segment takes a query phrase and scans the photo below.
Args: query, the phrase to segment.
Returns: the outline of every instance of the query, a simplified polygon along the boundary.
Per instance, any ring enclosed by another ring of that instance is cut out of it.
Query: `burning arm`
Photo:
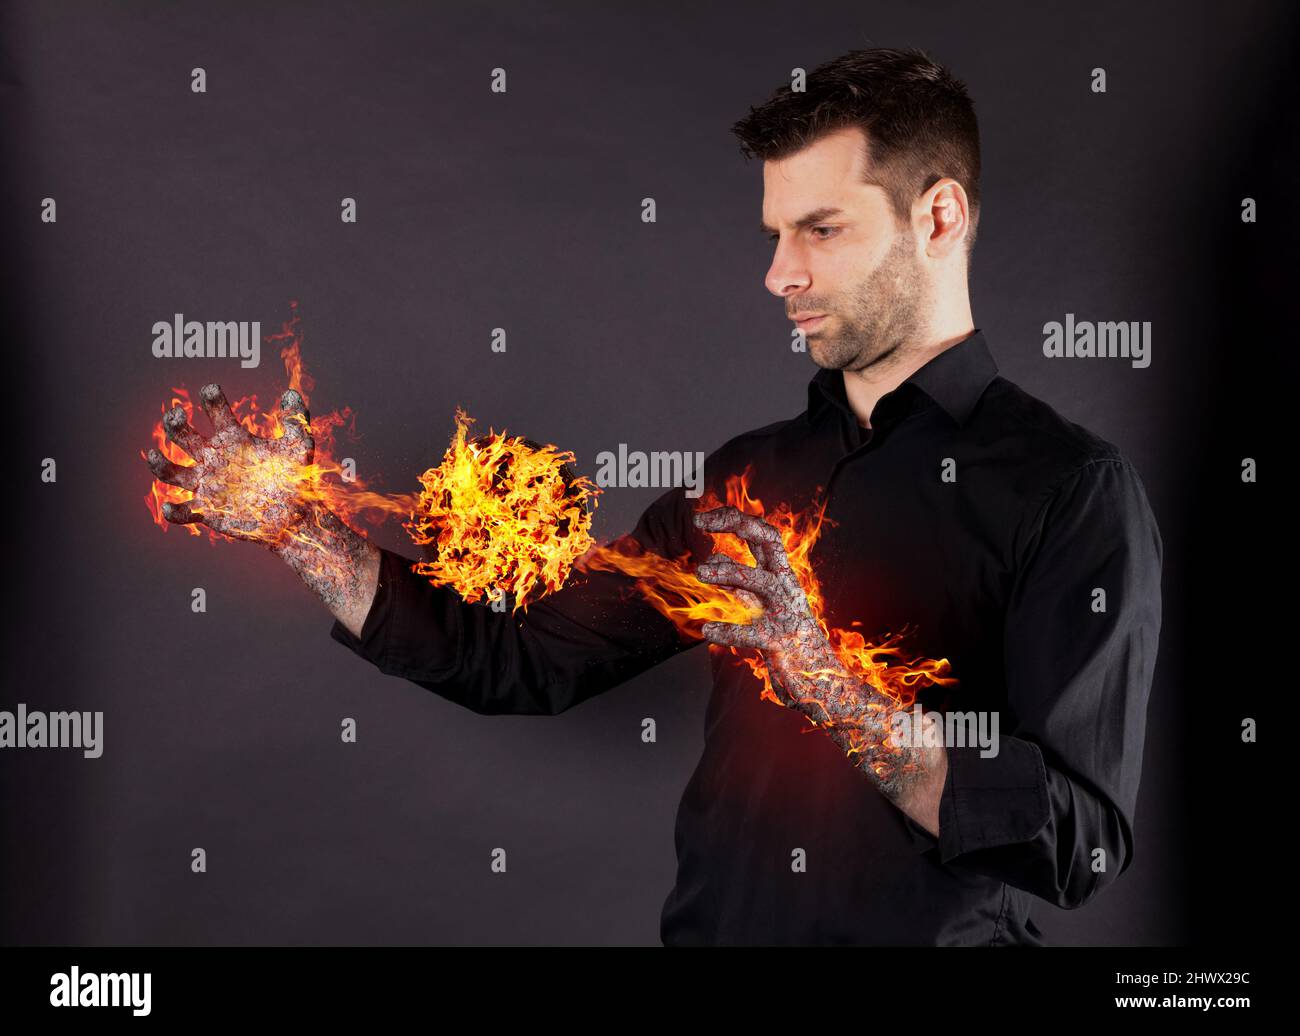
[[[815,724],[825,728],[832,739],[894,804],[933,834],[938,834],[939,803],[947,771],[947,757],[943,746],[909,747],[893,743],[890,722],[899,704],[850,671],[836,653],[809,605],[808,598],[789,562],[778,530],[758,517],[728,506],[694,515],[697,527],[712,533],[734,533],[746,542],[757,565],[741,565],[725,554],[715,553],[696,569],[700,581],[730,587],[749,607],[762,610],[748,625],[722,622],[706,622],[701,631],[711,643],[740,648],[755,648],[763,653],[774,688],[788,707],[798,709]]]
[[[200,391],[201,403],[214,428],[211,437],[204,437],[188,423],[184,409],[175,406],[162,420],[167,438],[195,462],[191,465],[174,464],[157,449],[148,450],[147,463],[157,479],[194,493],[192,501],[163,504],[162,517],[175,524],[201,523],[224,536],[261,543],[292,568],[323,601],[340,622],[355,634],[360,630],[375,594],[379,565],[379,551],[328,509],[319,490],[320,472],[314,461],[315,445],[305,401],[293,388],[281,396],[279,417],[285,433],[277,439],[252,435],[236,418],[219,386],[210,383]]]

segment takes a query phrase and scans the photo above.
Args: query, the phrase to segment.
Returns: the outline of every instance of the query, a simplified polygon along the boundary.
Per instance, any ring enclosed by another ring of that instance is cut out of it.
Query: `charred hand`
[[[210,383],[200,391],[200,401],[214,429],[211,437],[203,437],[187,420],[184,408],[175,407],[162,418],[166,438],[195,462],[191,465],[176,465],[155,448],[147,451],[147,462],[156,479],[193,493],[191,501],[163,504],[163,518],[174,524],[200,523],[225,536],[261,542],[272,548],[280,544],[292,528],[307,518],[310,503],[314,444],[305,404],[300,394],[290,388],[281,398],[279,416],[284,435],[276,439],[252,435],[237,419],[219,386]]]
[[[850,671],[832,646],[788,557],[779,530],[756,516],[728,505],[694,515],[697,527],[714,534],[733,533],[745,542],[756,564],[741,564],[725,554],[714,553],[695,570],[701,582],[727,587],[757,613],[748,625],[725,622],[706,622],[700,631],[711,643],[734,648],[754,648],[762,653],[773,688],[786,706],[800,711],[814,724],[825,729],[834,742],[896,803],[928,771],[925,750],[896,744],[891,738],[890,718],[900,704],[873,687],[868,679]]]
[[[192,493],[190,501],[163,503],[161,516],[173,525],[201,524],[226,537],[261,543],[286,561],[330,605],[342,601],[357,578],[358,561],[364,556],[366,541],[326,507],[320,485],[320,471],[314,463],[315,440],[304,398],[292,388],[282,394],[277,418],[283,434],[278,437],[255,436],[237,419],[219,385],[208,384],[200,392],[200,402],[212,425],[212,435],[205,437],[190,424],[182,406],[168,411],[162,422],[166,438],[194,462],[188,465],[175,463],[153,448],[145,456],[156,479]]]

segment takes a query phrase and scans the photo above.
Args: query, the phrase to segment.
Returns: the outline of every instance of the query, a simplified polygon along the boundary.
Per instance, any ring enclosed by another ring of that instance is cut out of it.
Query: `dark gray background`
[[[710,450],[737,433],[798,412],[813,365],[788,349],[788,321],[762,284],[771,249],[758,235],[762,169],[741,158],[728,127],[790,75],[856,46],[923,46],[970,85],[983,131],[983,215],[972,275],[972,307],[1004,374],[1126,451],[1142,473],[1166,543],[1165,615],[1132,870],[1098,902],[1071,914],[1041,905],[1033,916],[1055,944],[1172,944],[1241,936],[1253,921],[1230,888],[1250,879],[1264,810],[1253,751],[1237,743],[1242,701],[1255,703],[1274,610],[1251,580],[1276,564],[1258,494],[1238,481],[1239,458],[1255,455],[1268,475],[1266,416],[1292,379],[1281,261],[1295,152],[1285,73],[1296,28],[1287,4],[869,4],[503,4],[278,6],[25,4],[5,8],[0,58],[10,474],[6,537],[9,599],[2,708],[104,710],[105,756],[37,750],[0,753],[4,878],[0,935],[6,943],[657,943],[660,906],[674,879],[673,811],[699,754],[708,683],[705,653],[695,650],[559,718],[479,717],[368,666],[328,639],[325,610],[262,550],[159,531],[141,503],[151,481],[138,455],[173,383],[274,396],[283,382],[273,351],[251,372],[228,361],[161,361],[150,356],[151,323],[171,316],[277,322],[300,300],[315,409],[356,409],[360,473],[403,491],[442,454],[459,403],[481,422],[573,449],[587,474],[603,448]],[[1152,320],[1152,365],[1043,359],[1041,325],[1069,311],[1082,319]],[[597,533],[625,532],[658,490],[614,489],[600,499]],[[509,848],[508,876],[488,872],[489,851]],[[359,720],[359,744],[339,744],[341,717]],[[1240,224],[1241,197],[1259,201],[1260,224]],[[190,873],[191,847],[208,849],[209,873]],[[359,223],[339,222],[343,196],[358,198]],[[508,69],[508,94],[488,91],[492,67]],[[494,326],[510,331],[507,355],[488,350]],[[58,199],[58,224],[38,222],[44,196]],[[58,458],[58,484],[39,483],[44,456]],[[1088,90],[1093,66],[1107,68],[1109,93]],[[658,720],[658,744],[639,742],[643,716]],[[190,613],[193,586],[207,588],[208,613]],[[190,93],[192,67],[207,69],[208,93]],[[658,223],[639,221],[642,197],[657,199]],[[409,547],[394,525],[378,541]]]

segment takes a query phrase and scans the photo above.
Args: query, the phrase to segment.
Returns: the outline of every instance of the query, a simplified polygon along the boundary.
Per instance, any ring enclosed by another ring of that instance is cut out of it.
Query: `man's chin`
[[[833,339],[827,340],[819,337],[820,333],[815,333],[806,337],[809,356],[818,367],[825,369],[842,369],[853,357],[845,357],[840,349],[836,348],[837,343]]]

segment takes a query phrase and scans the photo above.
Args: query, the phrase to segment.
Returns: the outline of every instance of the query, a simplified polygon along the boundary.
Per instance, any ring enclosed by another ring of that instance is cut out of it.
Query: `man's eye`
[[[827,240],[837,234],[840,228],[832,226],[822,225],[818,225],[809,229],[818,240]],[[766,235],[768,242],[776,243],[779,239],[779,233],[771,233]],[[822,234],[823,231],[827,233]]]

